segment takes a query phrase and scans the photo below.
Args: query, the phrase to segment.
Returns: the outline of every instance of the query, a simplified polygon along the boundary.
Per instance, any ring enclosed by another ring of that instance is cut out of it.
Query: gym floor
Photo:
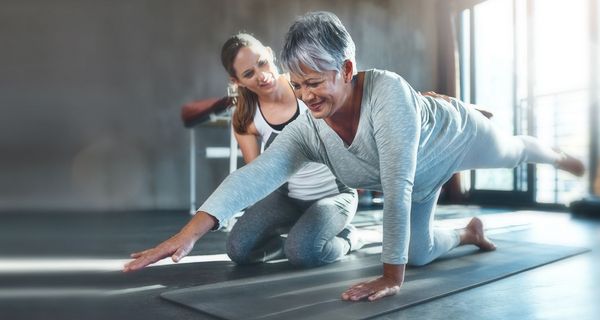
[[[167,290],[294,270],[286,261],[237,268],[224,254],[225,232],[212,232],[198,243],[190,255],[179,264],[167,264],[151,267],[136,273],[125,274],[119,271],[129,253],[150,247],[176,232],[190,218],[185,212],[162,211],[158,212],[73,212],[68,214],[47,212],[11,212],[0,215],[0,314],[2,319],[88,319],[92,318],[165,319],[214,319],[210,316],[160,299],[159,294]],[[574,217],[564,212],[516,211],[458,206],[439,206],[436,223],[447,226],[460,226],[473,215],[482,216],[492,238],[584,247],[592,251],[475,288],[444,297],[377,318],[387,319],[599,319],[600,309],[597,303],[600,291],[600,220]],[[381,210],[361,210],[354,220],[359,227],[377,229]],[[376,244],[364,250],[376,250],[380,245]],[[351,255],[360,256],[360,251]]]

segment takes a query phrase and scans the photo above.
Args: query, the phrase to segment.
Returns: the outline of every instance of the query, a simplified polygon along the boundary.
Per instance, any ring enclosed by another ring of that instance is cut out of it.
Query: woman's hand
[[[123,269],[124,272],[135,271],[141,269],[166,257],[170,256],[174,262],[178,262],[192,250],[195,242],[199,239],[215,225],[213,218],[204,212],[197,212],[193,219],[177,234],[153,248],[131,254],[131,256],[134,260],[127,263]]]
[[[145,267],[150,264],[154,263],[166,257],[170,256],[174,262],[178,262],[190,252],[194,246],[195,240],[189,236],[179,233],[153,248],[131,254],[131,257],[136,260],[131,261],[125,265],[123,270],[124,272],[135,271]]]
[[[370,302],[384,297],[398,294],[404,279],[405,265],[400,265],[384,264],[384,275],[376,279],[360,283],[353,286],[342,294],[342,299],[345,300],[356,301],[367,298]]]

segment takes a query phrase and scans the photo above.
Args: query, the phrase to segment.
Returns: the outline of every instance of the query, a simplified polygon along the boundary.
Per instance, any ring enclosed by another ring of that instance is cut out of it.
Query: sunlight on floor
[[[51,273],[80,272],[97,272],[118,271],[122,270],[124,264],[131,260],[129,259],[110,259],[62,258],[35,258],[0,258],[0,274],[19,274],[42,273],[46,274]],[[182,264],[202,262],[231,261],[226,254],[216,254],[212,255],[186,256],[178,264]],[[169,258],[165,258],[150,266],[152,267],[177,264]]]

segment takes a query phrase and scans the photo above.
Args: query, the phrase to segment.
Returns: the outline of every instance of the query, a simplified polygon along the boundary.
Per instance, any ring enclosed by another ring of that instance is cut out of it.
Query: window
[[[592,125],[589,120],[591,112],[592,96],[591,83],[597,73],[592,72],[592,52],[590,8],[597,0],[488,0],[473,5],[461,11],[458,17],[460,79],[462,99],[491,109],[494,114],[493,122],[514,134],[530,134],[536,136],[548,145],[559,147],[587,162],[596,148],[591,148]],[[469,174],[471,194],[476,202],[479,197],[485,203],[485,196],[502,197],[528,203],[564,204],[583,196],[589,189],[589,179],[579,179],[546,165],[532,166],[523,165],[515,169],[478,170]]]

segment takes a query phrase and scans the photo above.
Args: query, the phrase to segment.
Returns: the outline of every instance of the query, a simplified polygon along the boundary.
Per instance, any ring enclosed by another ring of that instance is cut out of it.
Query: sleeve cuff
[[[210,214],[207,215],[212,219],[215,224],[214,225],[211,229],[211,231],[215,231],[220,229],[220,223],[218,219],[214,216]]]
[[[219,219],[214,216],[215,215],[210,214],[205,211],[201,210],[198,210],[194,213],[196,214],[201,211],[205,213],[213,220],[214,224],[214,226],[209,230],[212,231],[220,230],[221,226]]]

